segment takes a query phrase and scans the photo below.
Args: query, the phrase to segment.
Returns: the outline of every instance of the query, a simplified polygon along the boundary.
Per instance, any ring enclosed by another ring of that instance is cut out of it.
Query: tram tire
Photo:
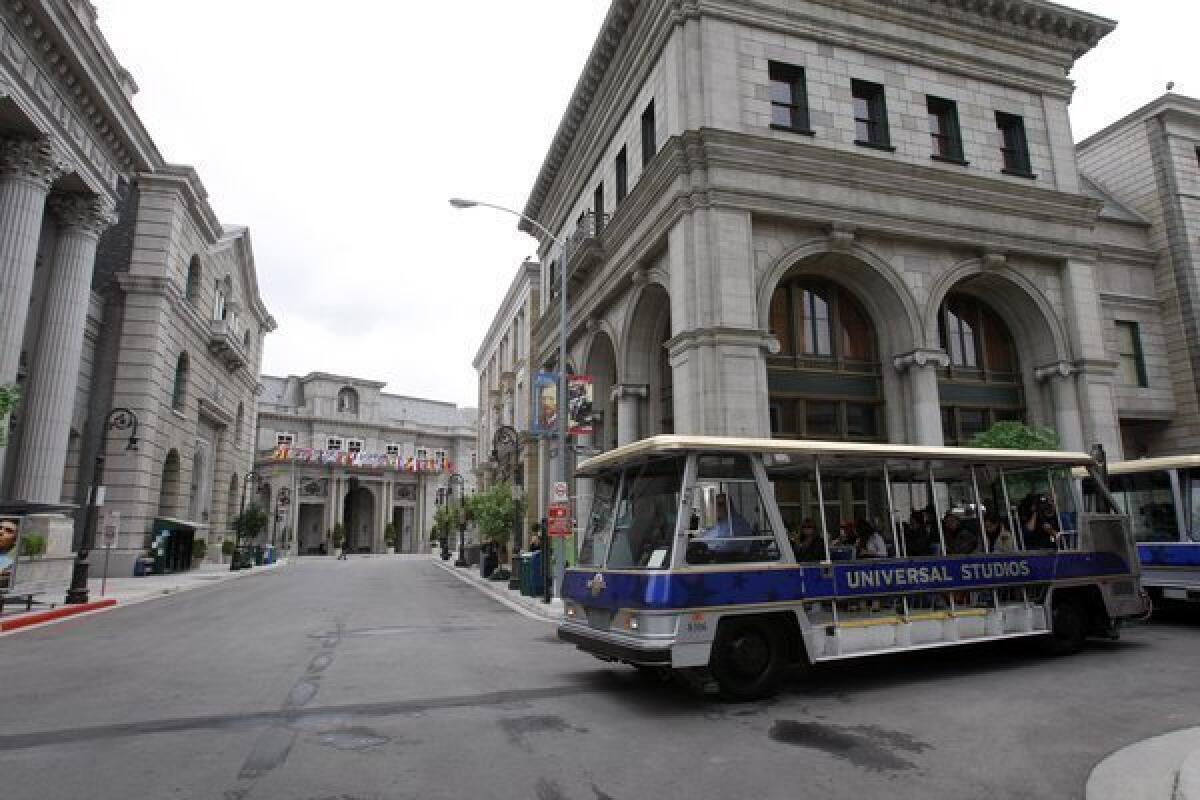
[[[1051,634],[1043,639],[1043,647],[1048,654],[1056,656],[1070,655],[1078,652],[1083,648],[1088,630],[1088,621],[1085,606],[1077,598],[1065,597],[1060,600],[1056,598],[1053,604],[1052,615]]]
[[[748,701],[763,698],[774,693],[786,661],[783,638],[776,626],[767,621],[748,618],[727,620],[722,622],[713,646],[710,662],[710,670],[724,699],[734,701]]]

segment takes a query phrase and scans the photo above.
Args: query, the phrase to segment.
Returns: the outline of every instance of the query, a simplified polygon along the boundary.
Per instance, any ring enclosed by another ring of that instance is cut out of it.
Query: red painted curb
[[[57,608],[45,611],[29,613],[6,620],[0,620],[0,632],[6,632],[41,623],[86,612],[114,606],[118,603],[114,597],[91,602],[71,605],[64,605]]]

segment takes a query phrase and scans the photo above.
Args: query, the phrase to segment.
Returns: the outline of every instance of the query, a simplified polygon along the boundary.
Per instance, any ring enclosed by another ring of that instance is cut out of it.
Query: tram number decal
[[[708,630],[707,622],[704,616],[700,614],[692,614],[686,622],[686,632],[691,633],[706,633]]]

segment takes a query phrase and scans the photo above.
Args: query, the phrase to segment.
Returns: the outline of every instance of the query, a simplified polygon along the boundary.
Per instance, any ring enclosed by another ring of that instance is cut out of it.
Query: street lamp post
[[[569,237],[559,238],[537,221],[515,210],[489,203],[461,198],[450,198],[450,205],[457,209],[465,209],[479,206],[493,209],[519,217],[558,246],[561,252],[561,263],[559,269],[559,350],[558,359],[559,375],[557,395],[557,420],[560,466],[560,481],[565,484],[569,483],[567,456],[567,419],[568,397],[567,358],[568,322],[567,317],[567,275],[570,264]],[[548,560],[552,557],[553,551],[547,529],[544,545],[544,557]],[[547,564],[547,575],[551,574],[549,562]]]
[[[97,495],[103,488],[106,437],[109,430],[130,430],[126,451],[136,451],[138,443],[137,433],[138,421],[136,412],[124,407],[111,409],[102,424],[100,441],[85,514],[83,535],[73,566],[71,584],[66,592],[65,604],[79,604],[88,602],[89,594],[87,583],[89,568],[87,561],[90,550],[94,545],[97,511],[99,504]]]
[[[459,551],[457,560],[455,562],[455,567],[463,567],[468,566],[465,557],[465,537],[466,519],[464,477],[458,473],[452,473],[449,478],[450,487],[449,492],[452,492],[454,486],[457,482],[460,499],[458,519],[459,527]]]
[[[253,480],[257,479],[257,474],[251,471],[244,476],[243,480],[239,515],[236,522],[235,533],[235,544],[233,553],[231,559],[231,564],[230,571],[238,570],[239,559],[238,557],[241,547],[242,532],[244,525],[244,520],[247,485]]]

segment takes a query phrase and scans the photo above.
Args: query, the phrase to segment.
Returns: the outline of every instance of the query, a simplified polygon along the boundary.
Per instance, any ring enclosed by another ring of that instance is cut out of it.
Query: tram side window
[[[607,562],[609,568],[634,568],[661,569],[669,567],[682,479],[683,461],[680,457],[654,460],[627,469],[620,497],[616,507],[614,531]]]
[[[1111,493],[1129,516],[1135,541],[1152,542],[1177,541],[1180,537],[1168,472],[1164,471],[1151,472],[1112,476],[1109,481]]]
[[[613,506],[617,485],[617,475],[603,476],[595,481],[595,492],[588,520],[580,547],[578,561],[579,566],[594,567],[601,566],[608,548]]]
[[[1186,531],[1186,539],[1195,542],[1200,542],[1200,469],[1192,468],[1180,471],[1180,486],[1184,499],[1183,505],[1188,516]]]
[[[693,564],[719,564],[776,561],[781,557],[767,511],[767,504],[760,495],[748,457],[741,455],[710,456],[703,455],[699,457],[697,483],[692,494],[692,517],[687,562]]]

